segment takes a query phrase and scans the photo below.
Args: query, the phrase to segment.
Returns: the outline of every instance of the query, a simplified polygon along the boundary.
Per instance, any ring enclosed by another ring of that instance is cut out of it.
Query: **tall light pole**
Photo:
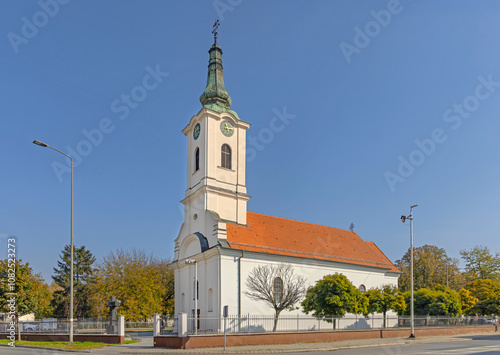
[[[70,234],[70,243],[71,247],[70,256],[70,323],[69,344],[73,344],[73,337],[74,329],[73,325],[74,307],[74,278],[73,274],[74,272],[73,268],[74,260],[74,253],[73,230],[73,161],[72,157],[57,149],[37,140],[34,140],[33,143],[37,145],[42,147],[46,147],[54,150],[62,154],[71,160],[71,211]]]
[[[410,216],[400,216],[403,223],[408,219],[410,220],[410,243],[411,247],[410,248],[411,260],[410,264],[411,272],[411,328],[411,334],[409,338],[415,338],[414,331],[414,281],[413,270],[414,259],[413,236],[413,217],[412,212],[413,208],[419,205],[414,205],[410,207]]]
[[[194,314],[195,322],[194,326],[195,330],[195,335],[197,335],[198,321],[197,307],[198,291],[197,267],[197,261],[193,259],[187,259],[185,260],[186,264],[194,264],[195,266],[194,290]]]

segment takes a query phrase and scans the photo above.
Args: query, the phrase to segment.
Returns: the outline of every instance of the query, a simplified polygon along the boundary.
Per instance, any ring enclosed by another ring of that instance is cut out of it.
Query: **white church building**
[[[396,285],[400,272],[374,243],[362,240],[355,232],[246,211],[250,197],[247,193],[245,173],[246,147],[246,132],[250,127],[250,123],[241,120],[236,112],[230,109],[231,99],[224,86],[222,59],[222,51],[216,39],[209,51],[209,60],[207,86],[200,99],[203,106],[182,131],[187,139],[187,188],[182,202],[184,206],[184,221],[175,243],[173,267],[175,272],[175,314],[186,313],[190,316],[194,315],[195,300],[198,315],[219,317],[227,304],[230,315],[274,315],[274,310],[261,301],[253,301],[244,294],[246,281],[253,268],[259,265],[287,263],[293,266],[294,273],[306,277],[306,287],[312,286],[326,274],[342,273],[361,291],[384,285]],[[300,308],[287,314],[302,314]],[[195,296],[195,279],[199,290]]]

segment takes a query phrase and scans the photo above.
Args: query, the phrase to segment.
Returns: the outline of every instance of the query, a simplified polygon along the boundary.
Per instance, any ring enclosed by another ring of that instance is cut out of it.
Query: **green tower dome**
[[[209,51],[209,60],[207,82],[206,88],[200,97],[200,101],[203,107],[222,113],[223,112],[231,112],[239,120],[237,113],[230,109],[232,102],[228,92],[226,91],[224,83],[222,59],[222,51],[220,47],[217,43],[216,32],[215,34],[214,42]]]

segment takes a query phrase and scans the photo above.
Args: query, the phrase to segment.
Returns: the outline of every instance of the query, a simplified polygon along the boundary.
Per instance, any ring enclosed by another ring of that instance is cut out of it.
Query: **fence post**
[[[118,335],[124,337],[125,335],[125,320],[124,315],[119,315],[118,318]]]
[[[299,314],[297,314],[297,331],[301,330],[299,328]]]
[[[181,337],[187,337],[188,332],[187,327],[187,313],[179,313],[178,316],[178,336]]]
[[[160,335],[161,331],[160,330],[160,315],[158,314],[154,314],[153,317],[153,335],[156,336]]]

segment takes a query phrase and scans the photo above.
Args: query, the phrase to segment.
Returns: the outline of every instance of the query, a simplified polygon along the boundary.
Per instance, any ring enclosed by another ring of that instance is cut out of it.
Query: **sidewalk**
[[[384,346],[392,346],[396,349],[405,344],[418,343],[435,343],[440,342],[471,341],[473,335],[462,335],[452,337],[448,336],[428,337],[422,337],[413,339],[403,338],[371,339],[343,341],[337,342],[308,343],[286,344],[228,347],[225,352],[222,348],[190,349],[185,350],[179,349],[153,348],[153,338],[146,338],[140,343],[117,346],[111,346],[100,349],[92,350],[92,353],[99,354],[188,354],[192,353],[199,354],[216,354],[229,353],[233,354],[252,353],[280,353],[297,352],[320,351],[328,351],[341,349]],[[489,333],[486,335],[493,335]]]

